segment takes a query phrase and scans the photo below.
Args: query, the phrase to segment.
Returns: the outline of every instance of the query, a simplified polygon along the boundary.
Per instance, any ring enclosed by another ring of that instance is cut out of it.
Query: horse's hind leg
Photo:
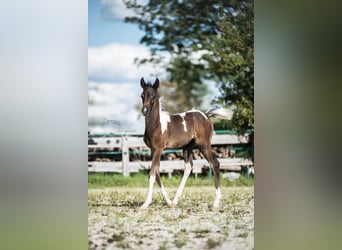
[[[179,198],[180,198],[181,195],[185,186],[187,180],[191,172],[193,165],[192,156],[193,158],[192,150],[194,146],[194,142],[193,141],[183,149],[184,165],[184,172],[183,177],[181,181],[180,185],[176,193],[176,195],[172,203],[173,206],[176,206]]]
[[[167,193],[161,181],[159,171],[158,171],[156,175],[156,181],[161,189],[162,194],[165,200],[168,205],[169,206],[171,207],[172,206],[172,202],[169,198]]]
[[[220,200],[221,198],[220,179],[220,164],[215,155],[212,153],[211,148],[212,147],[200,147],[200,149],[203,154],[209,163],[210,166],[214,173],[215,183],[216,193],[215,200],[213,206],[214,210],[215,209],[219,207]]]

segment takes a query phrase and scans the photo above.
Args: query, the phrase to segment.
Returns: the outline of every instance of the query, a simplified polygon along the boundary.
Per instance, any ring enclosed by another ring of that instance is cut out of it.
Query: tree
[[[201,0],[187,1],[167,0],[150,1],[145,5],[138,4],[136,0],[125,0],[126,6],[134,10],[137,15],[125,18],[126,22],[136,23],[145,33],[140,42],[148,46],[151,52],[151,58],[141,60],[140,63],[161,61],[162,52],[168,52],[171,56],[170,66],[166,69],[170,75],[170,80],[177,83],[177,87],[185,93],[187,102],[186,106],[198,106],[206,90],[205,80],[216,81],[221,95],[215,102],[225,106],[234,106],[236,110],[230,126],[241,130],[249,129],[254,127],[253,111],[254,107],[254,59],[253,55],[254,35],[253,29],[254,21],[254,5],[252,0],[213,1]]]
[[[162,80],[160,86],[159,91],[162,97],[162,105],[163,109],[164,109],[171,113],[175,113],[187,110],[189,107],[184,105],[187,103],[186,99],[187,99],[183,91],[179,88],[177,83],[166,80]]]

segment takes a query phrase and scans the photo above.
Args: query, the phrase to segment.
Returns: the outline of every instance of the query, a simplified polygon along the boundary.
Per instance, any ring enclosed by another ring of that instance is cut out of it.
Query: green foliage
[[[203,81],[209,80],[216,82],[221,94],[215,101],[224,106],[233,105],[236,109],[232,122],[225,125],[231,129],[247,130],[254,127],[254,33],[254,4],[253,0],[215,1],[200,0],[194,1],[150,1],[145,5],[140,5],[134,0],[125,0],[126,6],[135,11],[136,15],[125,19],[126,22],[138,24],[145,33],[140,42],[150,47],[151,55],[150,59],[142,59],[139,63],[158,62],[162,59],[162,52],[168,52],[171,56],[170,64],[167,68],[171,81],[177,83],[177,88],[185,93],[186,97],[183,101],[185,107],[199,107],[207,88]]]
[[[162,105],[164,109],[171,113],[174,113],[181,112],[188,109],[188,105],[189,105],[186,100],[187,99],[184,92],[180,90],[178,83],[166,80],[162,80],[160,86],[159,91],[162,97]]]
[[[187,56],[177,56],[171,60],[170,66],[167,69],[170,73],[171,82],[172,81],[177,83],[177,88],[178,92],[184,93],[185,97],[182,103],[182,110],[177,111],[182,111],[190,109],[195,107],[198,108],[202,105],[203,97],[207,91],[207,86],[203,84],[203,66],[192,63]]]

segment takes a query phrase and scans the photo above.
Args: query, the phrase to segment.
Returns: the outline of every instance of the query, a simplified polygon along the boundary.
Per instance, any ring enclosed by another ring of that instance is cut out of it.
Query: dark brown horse
[[[165,112],[161,111],[161,106],[159,100],[160,97],[158,92],[159,82],[157,78],[153,85],[145,83],[143,77],[141,80],[141,86],[143,89],[141,96],[143,105],[142,112],[145,117],[145,126],[144,141],[151,150],[152,154],[152,163],[149,175],[149,191],[145,202],[141,208],[146,209],[152,201],[152,195],[154,182],[156,181],[160,187],[163,196],[169,206],[173,207],[177,205],[178,200],[181,195],[188,177],[192,169],[193,163],[192,161],[193,157],[192,150],[197,145],[199,149],[205,157],[213,171],[215,180],[216,195],[213,208],[218,208],[221,197],[220,182],[219,176],[220,170],[220,165],[216,157],[212,152],[211,147],[211,142],[213,131],[213,125],[210,118],[217,116],[226,119],[230,119],[233,113],[228,110],[221,108],[212,109],[205,113],[197,110],[192,110],[182,113],[172,115]],[[171,201],[161,181],[159,171],[161,154],[165,148],[183,148],[183,153],[185,164],[183,177],[175,197],[173,201]]]

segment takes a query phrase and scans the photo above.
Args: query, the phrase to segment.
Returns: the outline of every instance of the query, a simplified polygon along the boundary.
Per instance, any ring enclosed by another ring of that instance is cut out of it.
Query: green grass
[[[219,240],[215,240],[210,238],[207,240],[207,245],[209,249],[217,247],[221,245],[223,243]]]
[[[103,173],[88,173],[88,187],[91,188],[114,187],[148,187],[148,173],[141,173],[131,174],[130,177],[125,177],[121,174]],[[221,177],[221,186],[254,186],[254,178],[252,177],[240,176],[240,178],[231,182]],[[214,178],[206,176],[200,176],[196,178],[192,175],[188,179],[186,185],[189,186],[214,186]],[[163,184],[167,187],[178,187],[180,183],[182,178],[182,174],[173,174],[171,178],[163,174],[161,177]]]
[[[186,236],[187,235],[177,235],[177,237],[174,242],[174,243],[177,248],[181,248],[187,244],[188,240]]]
[[[244,233],[240,233],[236,236],[242,238],[246,238],[248,236],[248,232],[242,232]]]

